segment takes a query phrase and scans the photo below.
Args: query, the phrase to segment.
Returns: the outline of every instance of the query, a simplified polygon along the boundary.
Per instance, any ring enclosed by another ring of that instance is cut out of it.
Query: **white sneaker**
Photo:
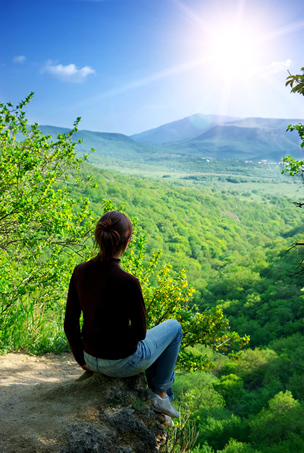
[[[166,398],[161,398],[160,396],[155,393],[153,393],[153,406],[155,410],[169,416],[174,418],[178,418],[180,416],[179,412],[175,409],[168,396],[164,397]]]
[[[167,415],[163,414],[164,418],[165,418],[165,422],[161,424],[164,426],[168,428],[170,428],[174,427],[174,423],[171,417]]]

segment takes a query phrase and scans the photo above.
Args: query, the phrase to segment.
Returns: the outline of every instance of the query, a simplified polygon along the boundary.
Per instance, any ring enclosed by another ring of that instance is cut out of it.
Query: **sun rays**
[[[191,7],[184,0],[171,0],[181,21],[188,24],[185,29],[190,30],[189,34],[180,34],[179,39],[185,43],[176,60],[178,63],[155,72],[133,80],[129,80],[122,84],[108,88],[72,107],[77,107],[97,104],[104,99],[113,98],[156,83],[156,82],[184,74],[187,81],[187,74],[199,74],[196,79],[201,75],[202,84],[197,88],[198,98],[205,87],[217,86],[216,94],[218,101],[217,114],[228,114],[231,103],[238,87],[246,90],[246,85],[250,85],[251,95],[255,95],[259,80],[272,86],[275,90],[279,90],[279,85],[276,80],[275,75],[288,69],[291,64],[291,59],[279,60],[270,52],[276,45],[275,41],[280,37],[288,35],[304,28],[304,19],[275,28],[271,28],[272,23],[266,13],[260,9],[255,11],[251,4],[251,11],[255,14],[249,14],[248,9],[249,2],[245,0],[237,0],[229,5],[222,3],[223,7],[215,12],[198,4],[196,8]]]

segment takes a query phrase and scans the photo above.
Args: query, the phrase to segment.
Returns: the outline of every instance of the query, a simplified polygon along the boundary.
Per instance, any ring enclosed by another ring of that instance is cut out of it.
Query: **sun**
[[[219,26],[208,34],[208,41],[210,68],[216,75],[220,79],[230,78],[235,76],[244,78],[254,74],[259,60],[259,56],[262,51],[259,38],[258,33],[239,25]]]

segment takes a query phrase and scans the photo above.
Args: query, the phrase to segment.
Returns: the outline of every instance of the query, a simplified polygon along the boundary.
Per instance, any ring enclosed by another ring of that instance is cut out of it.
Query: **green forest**
[[[169,451],[191,451],[197,453],[273,453],[304,452],[304,332],[303,275],[301,266],[304,250],[293,245],[303,240],[302,210],[293,203],[301,197],[302,183],[301,178],[273,177],[276,190],[263,190],[264,179],[257,190],[249,186],[243,191],[234,188],[247,181],[217,181],[211,184],[187,177],[167,178],[129,175],[123,170],[105,168],[85,162],[76,154],[77,142],[73,141],[73,133],[77,133],[78,119],[70,133],[59,135],[54,142],[34,125],[28,128],[24,110],[32,95],[16,107],[1,104],[0,201],[0,291],[1,295],[0,320],[0,352],[5,353],[22,349],[35,354],[69,350],[63,331],[64,306],[70,275],[75,265],[96,253],[92,239],[95,224],[104,211],[116,206],[132,218],[135,226],[134,239],[121,265],[140,278],[146,299],[150,327],[166,317],[175,316],[185,325],[185,339],[175,385],[176,402],[181,408],[182,416],[171,435]],[[231,172],[231,161],[213,162],[213,166],[220,166],[223,174]],[[256,178],[264,176],[255,169],[248,177],[248,167],[246,177]],[[294,196],[288,195],[287,186],[292,188]]]
[[[198,351],[208,354],[215,366],[211,371],[197,371],[193,373],[179,373],[176,384],[176,393],[185,411],[185,419],[191,414],[188,422],[198,434],[197,441],[190,446],[197,452],[281,452],[304,451],[304,415],[301,403],[304,399],[303,363],[301,350],[304,346],[303,328],[304,310],[301,292],[303,279],[298,267],[302,257],[300,248],[287,251],[303,237],[302,211],[292,203],[293,199],[284,196],[264,195],[260,201],[249,200],[228,191],[219,191],[203,188],[185,187],[180,184],[128,176],[104,170],[100,171],[87,167],[87,171],[91,173],[99,188],[84,191],[90,199],[93,211],[98,215],[102,208],[101,198],[110,199],[126,206],[126,213],[137,218],[139,227],[147,236],[147,258],[161,248],[163,262],[170,262],[176,272],[186,268],[188,279],[195,289],[192,300],[202,312],[210,307],[220,307],[229,320],[231,328],[241,335],[250,335],[250,342],[237,361],[232,361],[215,350],[197,347]],[[179,433],[180,441],[186,446],[190,436],[187,427]]]

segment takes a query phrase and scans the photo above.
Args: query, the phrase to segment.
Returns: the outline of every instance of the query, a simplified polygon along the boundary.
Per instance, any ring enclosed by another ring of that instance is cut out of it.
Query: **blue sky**
[[[77,115],[82,117],[80,128],[92,130],[133,134],[197,113],[222,114],[238,117],[304,118],[304,98],[292,93],[284,86],[288,70],[296,74],[304,64],[304,0],[149,0],[2,0],[0,7],[0,101],[17,103],[31,91],[36,93],[27,110],[30,122],[67,127],[71,127]]]

